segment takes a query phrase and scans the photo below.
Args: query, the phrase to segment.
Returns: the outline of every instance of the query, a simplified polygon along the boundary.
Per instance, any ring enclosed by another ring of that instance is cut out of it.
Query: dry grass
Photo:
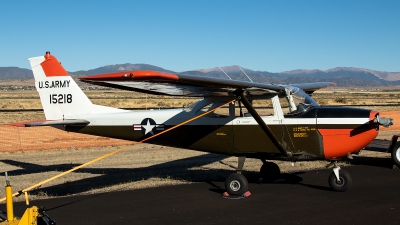
[[[371,92],[363,91],[354,91],[338,89],[323,89],[313,94],[313,98],[323,106],[334,105],[358,105],[355,107],[360,107],[374,109],[380,111],[396,110],[400,109],[400,91],[395,90],[384,90]],[[146,108],[150,109],[171,108],[178,108],[186,106],[194,102],[199,100],[199,98],[187,98],[166,96],[148,95],[140,93],[124,91],[97,90],[93,91],[84,91],[94,104],[96,104],[119,108]],[[0,91],[0,109],[40,109],[42,108],[37,91],[30,91]],[[9,123],[17,121],[39,120],[44,118],[43,112],[6,112],[0,114],[0,124],[5,123]],[[267,100],[258,100],[253,102],[255,107],[271,107],[271,101]],[[287,107],[287,103],[283,98],[281,102],[282,107]],[[271,113],[271,109],[262,112],[263,115]]]
[[[96,104],[120,108],[160,108],[183,107],[195,101],[199,100],[199,98],[189,98],[165,96],[151,95],[140,93],[124,91],[96,90],[94,91],[85,91],[88,97]],[[400,93],[397,89],[376,91],[372,92],[364,91],[354,91],[338,89],[323,89],[313,93],[313,98],[322,105],[386,105],[391,104],[395,105],[400,104]],[[41,105],[37,91],[31,91],[0,91],[0,109],[40,109]],[[258,100],[254,106],[271,106],[269,100]],[[283,100],[281,105],[286,105],[285,101]]]

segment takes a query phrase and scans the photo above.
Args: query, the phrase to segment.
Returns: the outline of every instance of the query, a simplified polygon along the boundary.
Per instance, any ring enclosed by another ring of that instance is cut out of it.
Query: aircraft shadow
[[[28,192],[32,195],[37,195],[40,193],[45,193],[49,196],[63,196],[80,193],[117,184],[145,180],[152,178],[185,180],[192,182],[207,182],[210,186],[210,191],[222,194],[225,190],[224,183],[220,186],[214,183],[219,183],[224,182],[227,177],[236,170],[232,169],[190,170],[194,167],[198,167],[216,162],[226,165],[221,161],[229,156],[214,154],[209,154],[181,159],[141,168],[82,168],[74,172],[96,174],[101,176],[92,177],[74,181],[69,181],[48,187],[40,188]],[[294,184],[322,190],[330,190],[330,188],[321,186],[301,183],[304,179],[299,176],[305,172],[284,173],[274,180],[260,180],[260,173],[251,171],[242,171],[250,183],[274,185],[275,184]],[[10,175],[14,176],[52,171],[60,171],[60,173],[80,165],[81,164],[61,164],[44,166],[36,164],[23,162],[12,160],[0,160],[1,162],[21,168],[9,171]]]
[[[62,196],[74,194],[123,183],[144,180],[152,178],[185,180],[193,182],[201,182],[210,180],[219,181],[223,181],[234,170],[224,169],[202,170],[190,170],[194,167],[198,167],[223,160],[230,156],[214,154],[203,155],[181,159],[141,168],[82,168],[74,172],[96,174],[101,176],[92,177],[74,181],[70,181],[63,183],[30,191],[30,195],[36,195],[39,191],[50,196]],[[44,166],[36,164],[23,162],[12,160],[0,160],[1,162],[21,168],[9,171],[9,175],[14,176],[52,171],[57,171],[64,172],[81,164],[61,164]],[[0,176],[5,176],[2,173]]]
[[[274,179],[270,180],[263,180],[260,178],[260,174],[258,172],[248,171],[243,171],[243,174],[247,179],[249,183],[253,183],[261,185],[264,184],[270,185],[277,184],[299,184],[304,185],[299,182],[302,182],[303,180],[304,179],[299,176],[300,175],[306,172],[285,173],[280,174],[280,176]],[[204,182],[208,183],[211,187],[209,189],[210,191],[221,194],[225,192],[225,183],[221,184],[221,186],[218,185],[214,182],[209,180]],[[233,172],[232,170],[228,175]],[[323,187],[319,188],[322,189]]]

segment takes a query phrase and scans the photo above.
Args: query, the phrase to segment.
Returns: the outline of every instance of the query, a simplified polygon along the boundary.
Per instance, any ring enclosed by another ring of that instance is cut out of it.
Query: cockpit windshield
[[[286,88],[289,90],[291,98],[288,98],[289,101],[293,101],[293,103],[296,107],[294,112],[292,113],[299,112],[305,112],[311,109],[311,108],[319,106],[319,104],[312,98],[302,90],[300,88],[292,86]]]

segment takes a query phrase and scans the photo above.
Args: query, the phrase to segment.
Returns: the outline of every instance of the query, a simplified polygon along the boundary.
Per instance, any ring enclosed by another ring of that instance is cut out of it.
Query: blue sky
[[[48,50],[60,60],[68,71],[87,70],[110,64],[135,63],[146,63],[179,72],[188,70],[220,66],[239,65],[249,69],[274,72],[279,72],[297,69],[328,69],[341,66],[393,72],[400,72],[400,0],[389,1],[347,0],[324,1],[298,0],[289,1],[267,0],[261,1],[228,0],[201,0],[158,1],[152,0],[134,1],[76,0],[62,1],[21,1],[0,1],[0,67],[15,66],[29,69],[27,58],[42,55]]]

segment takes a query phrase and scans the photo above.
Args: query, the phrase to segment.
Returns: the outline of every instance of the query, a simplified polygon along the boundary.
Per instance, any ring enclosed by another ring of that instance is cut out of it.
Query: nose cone
[[[378,129],[376,129],[374,120],[379,113],[376,111],[372,111],[361,109],[353,109],[343,108],[338,110],[343,110],[342,112],[335,114],[341,116],[340,118],[331,118],[324,124],[317,120],[318,122],[318,130],[322,136],[323,140],[324,155],[326,159],[333,159],[331,160],[342,158],[350,153],[358,151],[362,149],[374,140],[378,134]],[[343,113],[347,111],[352,113]]]

